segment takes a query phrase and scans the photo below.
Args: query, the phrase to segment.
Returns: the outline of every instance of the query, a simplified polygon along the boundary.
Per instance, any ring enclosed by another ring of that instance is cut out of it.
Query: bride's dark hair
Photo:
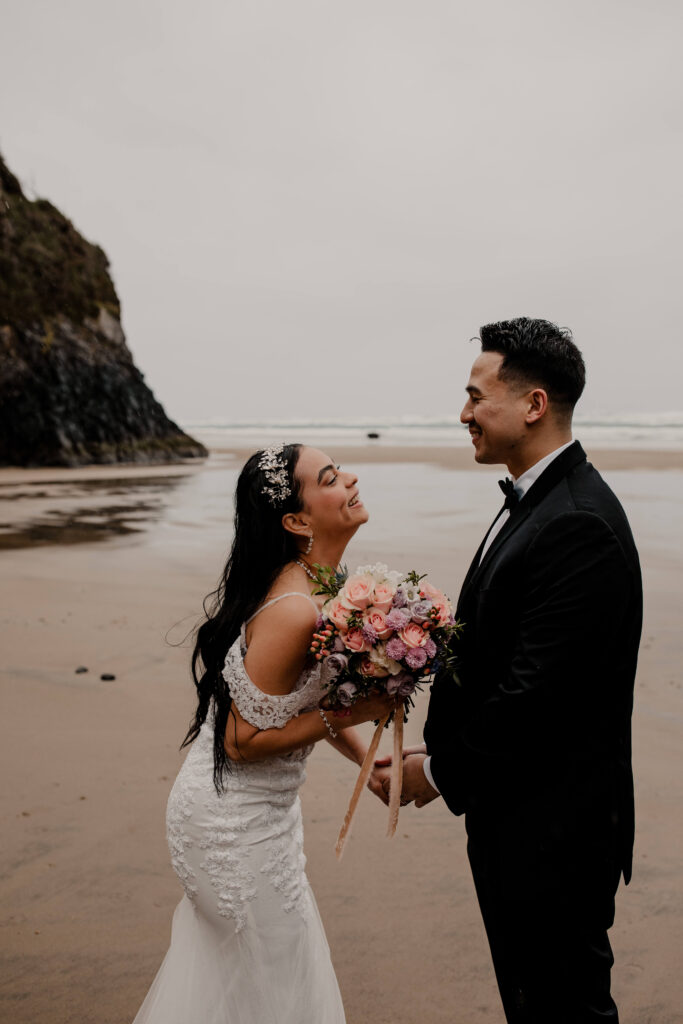
[[[295,536],[284,529],[281,522],[283,514],[301,510],[300,483],[295,475],[301,444],[285,445],[277,459],[286,469],[290,493],[285,500],[274,505],[265,491],[272,485],[259,465],[264,451],[257,452],[249,458],[238,478],[235,496],[234,537],[230,553],[217,589],[206,597],[203,604],[206,620],[198,627],[191,665],[199,705],[180,749],[194,742],[206,718],[213,698],[215,712],[214,745],[214,783],[218,792],[222,791],[225,774],[230,768],[224,745],[225,730],[232,701],[229,688],[222,675],[226,654],[240,633],[241,626],[262,603],[280,570],[298,555]]]

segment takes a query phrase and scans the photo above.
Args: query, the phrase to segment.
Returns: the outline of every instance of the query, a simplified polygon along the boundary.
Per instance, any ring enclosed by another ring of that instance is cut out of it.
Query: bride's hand
[[[386,717],[390,711],[395,710],[397,706],[396,698],[383,693],[374,693],[369,696],[358,699],[344,715],[335,716],[333,720],[338,722],[342,727],[356,725],[369,721],[374,721]]]

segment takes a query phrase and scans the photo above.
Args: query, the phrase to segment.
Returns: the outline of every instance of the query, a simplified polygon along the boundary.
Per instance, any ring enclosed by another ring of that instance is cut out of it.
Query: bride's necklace
[[[295,563],[302,568],[305,572],[309,578],[315,582],[318,582],[316,576],[312,571],[309,565],[303,559],[297,558]]]

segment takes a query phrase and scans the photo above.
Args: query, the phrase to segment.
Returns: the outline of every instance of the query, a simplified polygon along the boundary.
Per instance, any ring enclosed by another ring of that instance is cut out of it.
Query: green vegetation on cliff
[[[88,318],[97,319],[101,306],[117,317],[121,314],[119,302],[109,274],[109,263],[102,249],[85,241],[65,216],[46,200],[29,201],[23,194],[19,183],[0,156],[0,323],[26,327],[61,315],[78,325]]]
[[[134,364],[120,324],[120,305],[109,271],[108,259],[101,248],[86,241],[63,214],[45,199],[26,199],[19,183],[0,156],[0,465],[75,465],[93,462],[160,462],[207,455],[206,450],[169,419]]]

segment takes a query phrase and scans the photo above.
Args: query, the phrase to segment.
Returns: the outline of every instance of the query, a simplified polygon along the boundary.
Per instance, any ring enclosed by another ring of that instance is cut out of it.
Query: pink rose
[[[431,584],[427,582],[421,582],[419,587],[421,594],[423,594],[425,598],[440,601],[446,600],[445,595]]]
[[[398,636],[408,648],[416,648],[424,646],[428,635],[422,627],[422,626],[411,621],[406,627],[399,632]]]
[[[371,645],[367,641],[363,635],[362,629],[355,627],[351,629],[342,637],[345,647],[353,653],[358,653],[368,651]]]
[[[346,630],[349,614],[349,610],[343,606],[338,596],[326,604],[324,609],[325,613],[331,622],[339,629]]]
[[[374,597],[373,604],[375,608],[384,613],[388,613],[392,606],[393,599],[396,593],[396,588],[388,583],[378,583],[374,589]]]
[[[392,635],[392,628],[387,625],[386,616],[385,612],[377,608],[374,604],[364,612],[363,618],[366,625],[370,625],[376,634],[378,639],[386,639]]]
[[[339,598],[343,606],[351,610],[357,610],[361,611],[368,607],[372,602],[374,586],[374,579],[368,574],[363,574],[350,577],[339,594]]]
[[[368,677],[381,678],[389,675],[388,669],[377,663],[368,657],[364,657],[360,663],[360,670],[361,674]]]

